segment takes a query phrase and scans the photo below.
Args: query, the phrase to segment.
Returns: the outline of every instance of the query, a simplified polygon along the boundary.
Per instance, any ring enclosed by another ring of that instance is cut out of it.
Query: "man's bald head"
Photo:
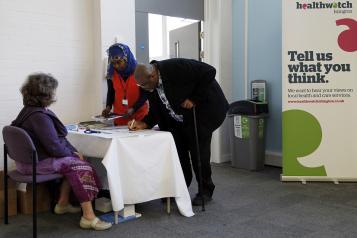
[[[136,80],[137,85],[147,91],[152,91],[157,87],[158,81],[158,75],[154,66],[150,64],[137,64],[134,74],[135,82]]]

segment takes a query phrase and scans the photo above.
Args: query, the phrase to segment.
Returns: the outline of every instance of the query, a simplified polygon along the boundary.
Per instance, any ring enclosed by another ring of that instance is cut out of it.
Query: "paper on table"
[[[101,115],[98,115],[91,117],[95,120],[103,122],[101,121],[107,121],[112,120],[126,116],[124,115],[120,115],[115,113],[111,113],[106,117],[105,117]]]
[[[107,127],[108,125],[102,122],[96,121],[82,121],[84,122],[79,122],[78,125],[79,128],[82,127],[93,129],[98,129]]]
[[[128,126],[126,125],[122,125],[120,126],[111,126],[100,129],[102,130],[128,130]]]
[[[124,138],[129,137],[140,137],[153,135],[158,133],[158,131],[156,131],[148,129],[135,131],[129,130],[127,126],[114,126],[116,127],[111,127],[111,129],[105,128],[99,129],[95,131],[99,131],[105,134],[111,134],[110,138],[111,137],[115,137],[119,138],[124,137]],[[97,134],[96,136],[102,137],[106,135],[103,135]]]

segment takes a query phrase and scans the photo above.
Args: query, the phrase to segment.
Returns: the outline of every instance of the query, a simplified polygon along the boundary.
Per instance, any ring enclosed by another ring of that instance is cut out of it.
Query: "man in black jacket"
[[[171,59],[160,61],[152,61],[150,65],[138,64],[135,71],[134,76],[138,85],[145,90],[152,92],[149,96],[149,114],[141,121],[130,121],[128,124],[130,129],[135,130],[150,128],[158,124],[161,130],[167,131],[171,132],[174,138],[187,186],[191,185],[192,177],[191,161],[197,182],[199,182],[199,176],[197,162],[197,154],[195,140],[193,112],[192,108],[195,107],[196,113],[198,137],[199,142],[202,171],[202,189],[192,201],[192,205],[201,205],[201,193],[206,202],[211,200],[215,186],[211,177],[210,154],[211,154],[210,147],[212,134],[224,121],[228,107],[228,103],[219,85],[215,79],[216,72],[215,68],[205,63],[194,60],[186,59]]]

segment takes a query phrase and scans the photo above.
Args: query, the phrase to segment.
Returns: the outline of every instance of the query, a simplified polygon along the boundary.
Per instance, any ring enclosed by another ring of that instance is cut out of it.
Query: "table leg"
[[[114,223],[117,224],[118,224],[118,219],[119,211],[114,211]]]
[[[167,200],[167,212],[169,215],[171,211],[170,206],[171,205],[170,202],[170,197],[168,197]]]

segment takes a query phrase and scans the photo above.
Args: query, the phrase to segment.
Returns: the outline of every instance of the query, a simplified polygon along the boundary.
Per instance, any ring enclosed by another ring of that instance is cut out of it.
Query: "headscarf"
[[[118,43],[111,45],[107,51],[108,57],[108,61],[107,74],[106,79],[112,78],[115,69],[110,61],[110,57],[117,56],[122,57],[126,57],[127,59],[127,64],[124,70],[118,70],[119,75],[124,78],[128,78],[130,75],[134,73],[135,68],[137,64],[137,62],[132,53],[130,49],[127,45],[121,43]]]

